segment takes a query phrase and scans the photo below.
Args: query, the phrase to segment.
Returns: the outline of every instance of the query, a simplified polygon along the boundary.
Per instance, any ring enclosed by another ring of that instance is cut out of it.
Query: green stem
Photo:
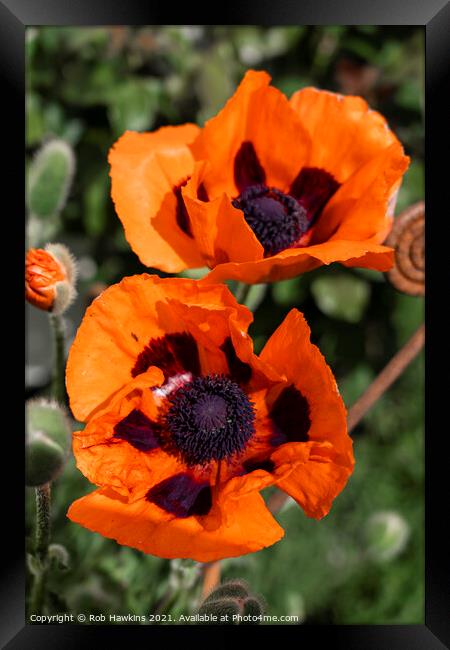
[[[38,560],[30,599],[30,612],[34,614],[41,614],[45,600],[46,582],[48,567],[48,549],[50,538],[50,516],[51,494],[50,482],[40,487],[36,488],[36,544],[35,551],[36,559]]]
[[[53,396],[59,403],[64,404],[66,399],[65,380],[65,331],[63,319],[61,315],[50,315],[50,323],[52,328],[53,338],[53,369],[51,391]]]
[[[235,297],[237,301],[241,304],[245,304],[245,302],[247,298],[251,288],[251,285],[243,282],[239,282],[236,288],[235,293]]]

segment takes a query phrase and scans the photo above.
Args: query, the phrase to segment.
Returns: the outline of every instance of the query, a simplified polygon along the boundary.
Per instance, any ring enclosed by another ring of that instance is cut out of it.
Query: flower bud
[[[215,615],[220,623],[237,624],[259,624],[260,620],[259,617],[264,613],[265,605],[263,598],[251,593],[248,584],[242,580],[232,580],[223,584],[212,590],[208,596],[203,602],[199,610],[199,614],[204,615]]]
[[[55,479],[64,466],[68,454],[70,437],[70,427],[66,416],[62,409],[55,403],[44,400],[30,400],[26,406],[26,484],[35,488]]]
[[[399,514],[393,511],[380,511],[371,515],[368,520],[365,529],[365,534],[367,545],[367,555],[373,560],[377,562],[383,562],[388,561],[398,556],[405,548],[408,542],[410,535],[410,527],[404,518]]]
[[[31,163],[27,180],[27,190],[26,197],[29,213],[41,220],[46,221],[58,215],[64,207],[71,187],[75,169],[75,155],[69,144],[61,139],[53,139],[42,146],[35,155]]]
[[[61,244],[47,244],[45,249],[29,249],[26,256],[25,269],[25,297],[27,301],[36,307],[57,315],[63,313],[73,300],[76,294],[75,286],[76,274],[76,264],[75,260],[67,248]]]
[[[48,548],[48,553],[50,560],[54,565],[54,566],[63,571],[67,571],[70,567],[70,558],[69,554],[67,550],[63,545],[57,544],[50,544]]]

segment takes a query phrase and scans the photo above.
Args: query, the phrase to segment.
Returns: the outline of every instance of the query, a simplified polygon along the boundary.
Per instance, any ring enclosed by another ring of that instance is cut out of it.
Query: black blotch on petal
[[[126,441],[133,446],[141,451],[149,451],[159,446],[158,438],[159,426],[148,418],[139,409],[134,409],[122,420],[115,425],[113,437],[121,439]]]
[[[179,518],[184,518],[195,515],[201,516],[206,514],[210,511],[212,504],[211,488],[209,484],[198,482],[188,473],[180,473],[162,481],[150,489],[146,496],[147,500],[155,504],[159,507]]]
[[[231,379],[240,384],[247,383],[250,379],[252,374],[252,370],[250,365],[242,361],[237,355],[232,342],[231,337],[227,337],[224,342],[220,347],[220,348],[224,353],[226,357],[230,373],[229,372]]]
[[[181,189],[185,186],[189,179],[189,177],[173,187],[173,191],[176,198],[177,203],[176,210],[176,220],[178,225],[183,232],[187,235],[192,238],[192,233],[191,229],[189,216],[182,196]]]
[[[205,202],[209,201],[209,198],[205,187],[203,183],[202,183],[198,186],[197,193],[197,198],[202,201]]]
[[[244,191],[248,186],[259,184],[264,184],[266,177],[265,172],[259,161],[253,144],[249,141],[244,141],[235,156],[234,165],[234,178],[236,186],[240,192]]]
[[[302,206],[306,209],[309,223],[315,220],[323,208],[340,186],[340,184],[330,173],[323,169],[312,167],[303,167],[293,182],[290,189],[290,194],[296,198]]]
[[[270,473],[274,472],[275,466],[274,462],[269,459],[264,460],[248,459],[243,464],[244,470],[248,473],[258,470],[263,470]]]
[[[309,402],[295,386],[291,385],[283,390],[275,401],[269,414],[273,424],[274,440],[274,444],[281,444],[284,442],[305,442],[309,440],[308,433],[311,424]]]
[[[185,331],[180,333],[166,334],[165,336],[151,339],[148,344],[137,357],[136,362],[131,371],[131,375],[135,377],[143,373],[151,366],[156,366],[162,370],[166,381],[171,377],[184,372],[190,372],[196,376],[200,374],[200,364],[198,348],[195,340],[193,336]]]

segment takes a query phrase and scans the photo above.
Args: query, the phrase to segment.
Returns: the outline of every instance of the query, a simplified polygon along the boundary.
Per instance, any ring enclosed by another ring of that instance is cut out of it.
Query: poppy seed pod
[[[25,267],[25,297],[28,302],[38,308],[56,315],[63,313],[72,302],[76,295],[75,284],[77,272],[76,261],[68,249],[63,244],[47,244],[44,249],[29,249],[26,256]]]
[[[38,487],[55,479],[62,469],[66,461],[68,453],[70,428],[66,415],[56,403],[45,400],[30,400],[26,406],[26,485],[33,487]]]

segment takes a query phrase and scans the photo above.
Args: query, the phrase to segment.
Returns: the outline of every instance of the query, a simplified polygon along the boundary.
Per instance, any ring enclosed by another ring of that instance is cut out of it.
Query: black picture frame
[[[38,25],[173,24],[241,24],[278,25],[301,24],[321,25],[326,24],[423,25],[426,33],[426,182],[427,240],[433,239],[433,255],[427,257],[426,425],[425,429],[426,491],[426,538],[425,625],[314,626],[251,627],[252,640],[272,633],[292,636],[299,647],[322,646],[328,641],[336,648],[351,650],[437,650],[450,646],[450,622],[447,523],[448,461],[439,441],[449,436],[445,410],[449,380],[433,382],[430,373],[435,358],[437,368],[447,361],[438,341],[448,341],[448,330],[442,317],[432,318],[433,307],[439,316],[442,306],[442,293],[437,285],[438,277],[450,279],[445,264],[448,258],[441,223],[447,219],[449,201],[444,201],[449,191],[448,165],[441,162],[448,153],[448,100],[444,99],[449,87],[450,51],[450,4],[444,0],[343,0],[339,2],[316,0],[276,3],[263,0],[221,8],[222,15],[211,18],[205,10],[188,5],[176,10],[169,6],[163,12],[157,3],[135,0],[114,4],[99,0],[0,0],[0,73],[2,78],[3,144],[7,153],[8,181],[4,191],[11,200],[10,214],[15,224],[23,208],[24,170],[22,153],[19,146],[24,134],[24,57],[25,27]],[[3,456],[11,470],[11,477],[2,481],[2,520],[3,570],[0,585],[0,644],[9,649],[66,648],[93,647],[110,637],[117,643],[143,642],[156,644],[162,639],[187,641],[190,636],[204,634],[206,630],[218,633],[215,628],[166,626],[145,627],[137,626],[29,625],[25,623],[25,567],[23,498],[23,450],[22,427],[18,407],[14,435],[8,433],[8,450],[3,445]],[[17,242],[8,245],[22,265],[23,247],[19,228],[13,228],[18,234]],[[11,305],[21,297],[21,273],[17,272],[11,286],[13,295]],[[223,642],[242,632],[242,628],[220,627]],[[17,184],[15,193],[9,190],[13,178]]]

